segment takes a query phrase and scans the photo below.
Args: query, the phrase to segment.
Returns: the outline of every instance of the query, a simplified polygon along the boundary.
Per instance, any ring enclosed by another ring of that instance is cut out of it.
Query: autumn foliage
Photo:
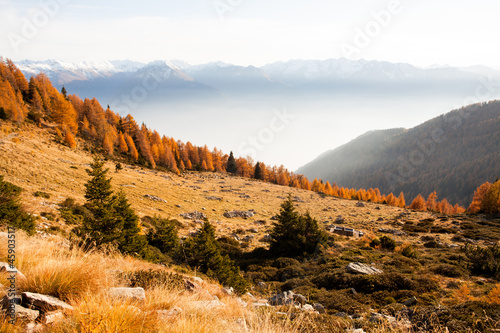
[[[179,174],[188,170],[210,172],[224,172],[285,186],[315,191],[321,194],[406,208],[405,196],[402,192],[397,196],[392,193],[383,196],[378,188],[362,189],[349,189],[317,179],[311,181],[302,175],[296,174],[282,166],[269,166],[261,162],[256,163],[249,157],[234,157],[232,153],[228,155],[217,149],[209,150],[207,146],[198,147],[189,142],[185,143],[160,134],[143,124],[139,125],[130,114],[123,117],[114,112],[108,106],[105,110],[96,98],[81,100],[78,96],[58,92],[45,74],[41,74],[31,77],[28,82],[21,71],[9,60],[0,59],[0,118],[16,122],[31,121],[38,125],[49,124],[64,143],[71,148],[76,148],[76,137],[81,138],[85,143],[84,147],[99,150],[108,157],[125,160],[152,168],[161,168]],[[488,187],[485,183],[477,191],[469,211],[474,212],[498,212],[500,203],[498,196],[500,189],[500,183]],[[465,209],[457,205],[453,206],[445,199],[439,202],[435,191],[426,200],[420,195],[415,198],[409,208],[419,210],[425,210],[450,214],[463,213]]]
[[[475,213],[498,214],[500,213],[500,180],[498,180],[493,184],[487,182],[478,187],[474,194],[473,200],[471,204],[468,209],[469,212],[475,214]]]

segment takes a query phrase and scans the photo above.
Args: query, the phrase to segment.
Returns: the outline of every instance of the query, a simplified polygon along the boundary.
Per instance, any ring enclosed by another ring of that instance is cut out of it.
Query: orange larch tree
[[[426,202],[424,198],[419,194],[413,201],[409,207],[410,209],[417,210],[425,210],[426,208]]]

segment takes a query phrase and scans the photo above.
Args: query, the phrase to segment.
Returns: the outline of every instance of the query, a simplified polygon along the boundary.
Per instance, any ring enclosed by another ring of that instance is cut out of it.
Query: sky
[[[25,59],[39,60],[54,59],[69,61],[95,61],[125,59],[147,62],[159,59],[180,59],[192,64],[220,61],[241,65],[263,65],[267,63],[292,59],[322,59],[346,57],[409,63],[423,67],[438,65],[466,66],[480,64],[500,69],[500,47],[493,35],[498,31],[497,18],[500,8],[500,2],[492,0],[439,0],[356,0],[348,1],[326,0],[148,0],[141,1],[121,0],[37,0],[0,0],[0,54],[15,61]]]

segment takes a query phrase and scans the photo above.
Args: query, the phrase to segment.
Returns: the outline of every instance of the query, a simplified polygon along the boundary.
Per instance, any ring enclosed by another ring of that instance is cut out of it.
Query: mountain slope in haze
[[[307,176],[314,175],[314,178],[319,178],[325,180],[330,180],[332,174],[338,175],[347,173],[354,168],[361,167],[365,159],[372,159],[384,149],[387,140],[406,131],[403,127],[395,129],[371,131],[364,134],[346,144],[339,147],[331,151],[326,152],[318,157],[313,161],[300,169],[296,172]]]
[[[149,103],[168,103],[174,101],[202,98],[218,97],[219,95],[215,88],[198,82],[180,69],[174,63],[163,61],[154,61],[133,72],[120,72],[108,77],[99,77],[89,81],[75,80],[65,85],[66,89],[70,92],[78,95],[82,98],[87,97],[94,97],[106,104],[110,104],[118,110],[128,112],[128,110],[138,104],[145,105]]]
[[[43,72],[60,88],[64,84],[70,93],[76,94],[82,98],[97,97],[101,100],[112,101],[118,96],[129,94],[131,88],[144,86],[143,82],[132,82],[120,84],[120,81],[133,80],[136,75],[162,64],[176,72],[181,77],[190,77],[194,80],[191,85],[168,85],[167,91],[161,87],[156,94],[160,97],[168,92],[159,102],[170,102],[173,95],[177,97],[183,96],[196,97],[202,92],[206,96],[217,90],[220,96],[239,99],[243,95],[255,100],[256,94],[284,94],[288,97],[322,94],[325,99],[333,94],[358,94],[363,91],[391,96],[424,92],[433,96],[441,94],[466,96],[476,89],[479,77],[490,77],[500,79],[500,72],[481,66],[465,68],[445,67],[426,69],[419,68],[409,64],[378,61],[340,59],[322,60],[292,60],[285,62],[277,62],[260,67],[250,66],[239,66],[218,62],[196,65],[191,65],[180,60],[166,61],[157,61],[147,64],[126,60],[95,63],[69,63],[55,60],[39,61],[24,60],[16,63],[27,77]],[[205,105],[203,98],[198,104]],[[147,91],[156,93],[156,88]]]
[[[500,174],[500,108],[500,100],[487,103],[472,105],[443,115],[409,130],[400,129],[383,131],[370,132],[341,147],[323,154],[313,161],[298,169],[297,173],[303,174],[309,178],[319,178],[342,186],[360,188],[379,188],[381,192],[399,194],[402,190],[407,198],[413,198],[419,194],[427,195],[438,188],[438,197],[446,197],[450,202],[468,205],[478,184],[488,181],[493,182]]]
[[[74,81],[90,81],[99,78],[107,78],[119,73],[135,72],[145,64],[128,60],[105,61],[96,63],[92,62],[85,62],[73,63],[56,60],[39,61],[24,60],[16,63],[16,64],[26,77],[33,76],[42,73],[46,74],[53,83],[57,85],[62,85]]]
[[[246,93],[251,92],[271,92],[288,89],[288,86],[280,82],[273,81],[263,69],[252,66],[239,66],[218,62],[188,67],[183,69],[195,79],[200,82],[224,91],[237,91]]]

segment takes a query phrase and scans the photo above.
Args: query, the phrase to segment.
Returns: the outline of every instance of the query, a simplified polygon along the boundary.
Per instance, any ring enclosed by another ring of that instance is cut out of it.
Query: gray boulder
[[[300,294],[295,294],[294,292],[290,290],[291,291],[286,291],[280,294],[278,294],[270,298],[269,299],[269,303],[274,306],[287,305],[295,305],[300,304],[302,305],[307,303],[307,298]]]
[[[34,309],[38,310],[43,313],[59,310],[68,310],[72,311],[74,308],[70,305],[62,301],[57,298],[51,296],[34,293],[27,292],[23,292],[21,296],[22,296],[22,305],[27,308]]]
[[[256,214],[252,211],[245,211],[235,210],[233,211],[229,211],[224,213],[223,216],[227,218],[234,218],[238,217],[243,218],[250,218],[254,216]]]
[[[359,274],[372,275],[377,274],[381,274],[384,272],[383,271],[372,266],[365,264],[357,262],[355,263],[351,263],[347,265],[346,270],[351,273]]]
[[[276,295],[270,298],[269,299],[269,304],[275,306],[287,305],[291,305],[295,303],[293,299],[293,292],[289,291],[285,291],[285,292]]]
[[[413,305],[417,304],[418,301],[416,297],[414,295],[413,297],[404,302],[403,304],[408,307],[413,306]]]
[[[300,304],[303,305],[307,303],[307,298],[304,296],[300,294],[296,294],[290,291],[292,294],[292,298],[295,302]]]
[[[314,310],[318,311],[321,314],[326,313],[326,309],[325,308],[322,304],[318,303],[314,303],[313,306]]]
[[[110,288],[109,291],[111,297],[114,298],[119,298],[127,300],[140,301],[145,301],[146,296],[145,295],[145,291],[142,287],[138,287],[136,288]]]
[[[146,194],[145,196],[144,194],[144,197],[150,200],[158,202],[167,203],[167,201],[157,196],[151,195]]]
[[[193,212],[181,214],[179,215],[185,219],[194,220],[204,220],[208,217],[205,214],[197,211],[195,211]]]

